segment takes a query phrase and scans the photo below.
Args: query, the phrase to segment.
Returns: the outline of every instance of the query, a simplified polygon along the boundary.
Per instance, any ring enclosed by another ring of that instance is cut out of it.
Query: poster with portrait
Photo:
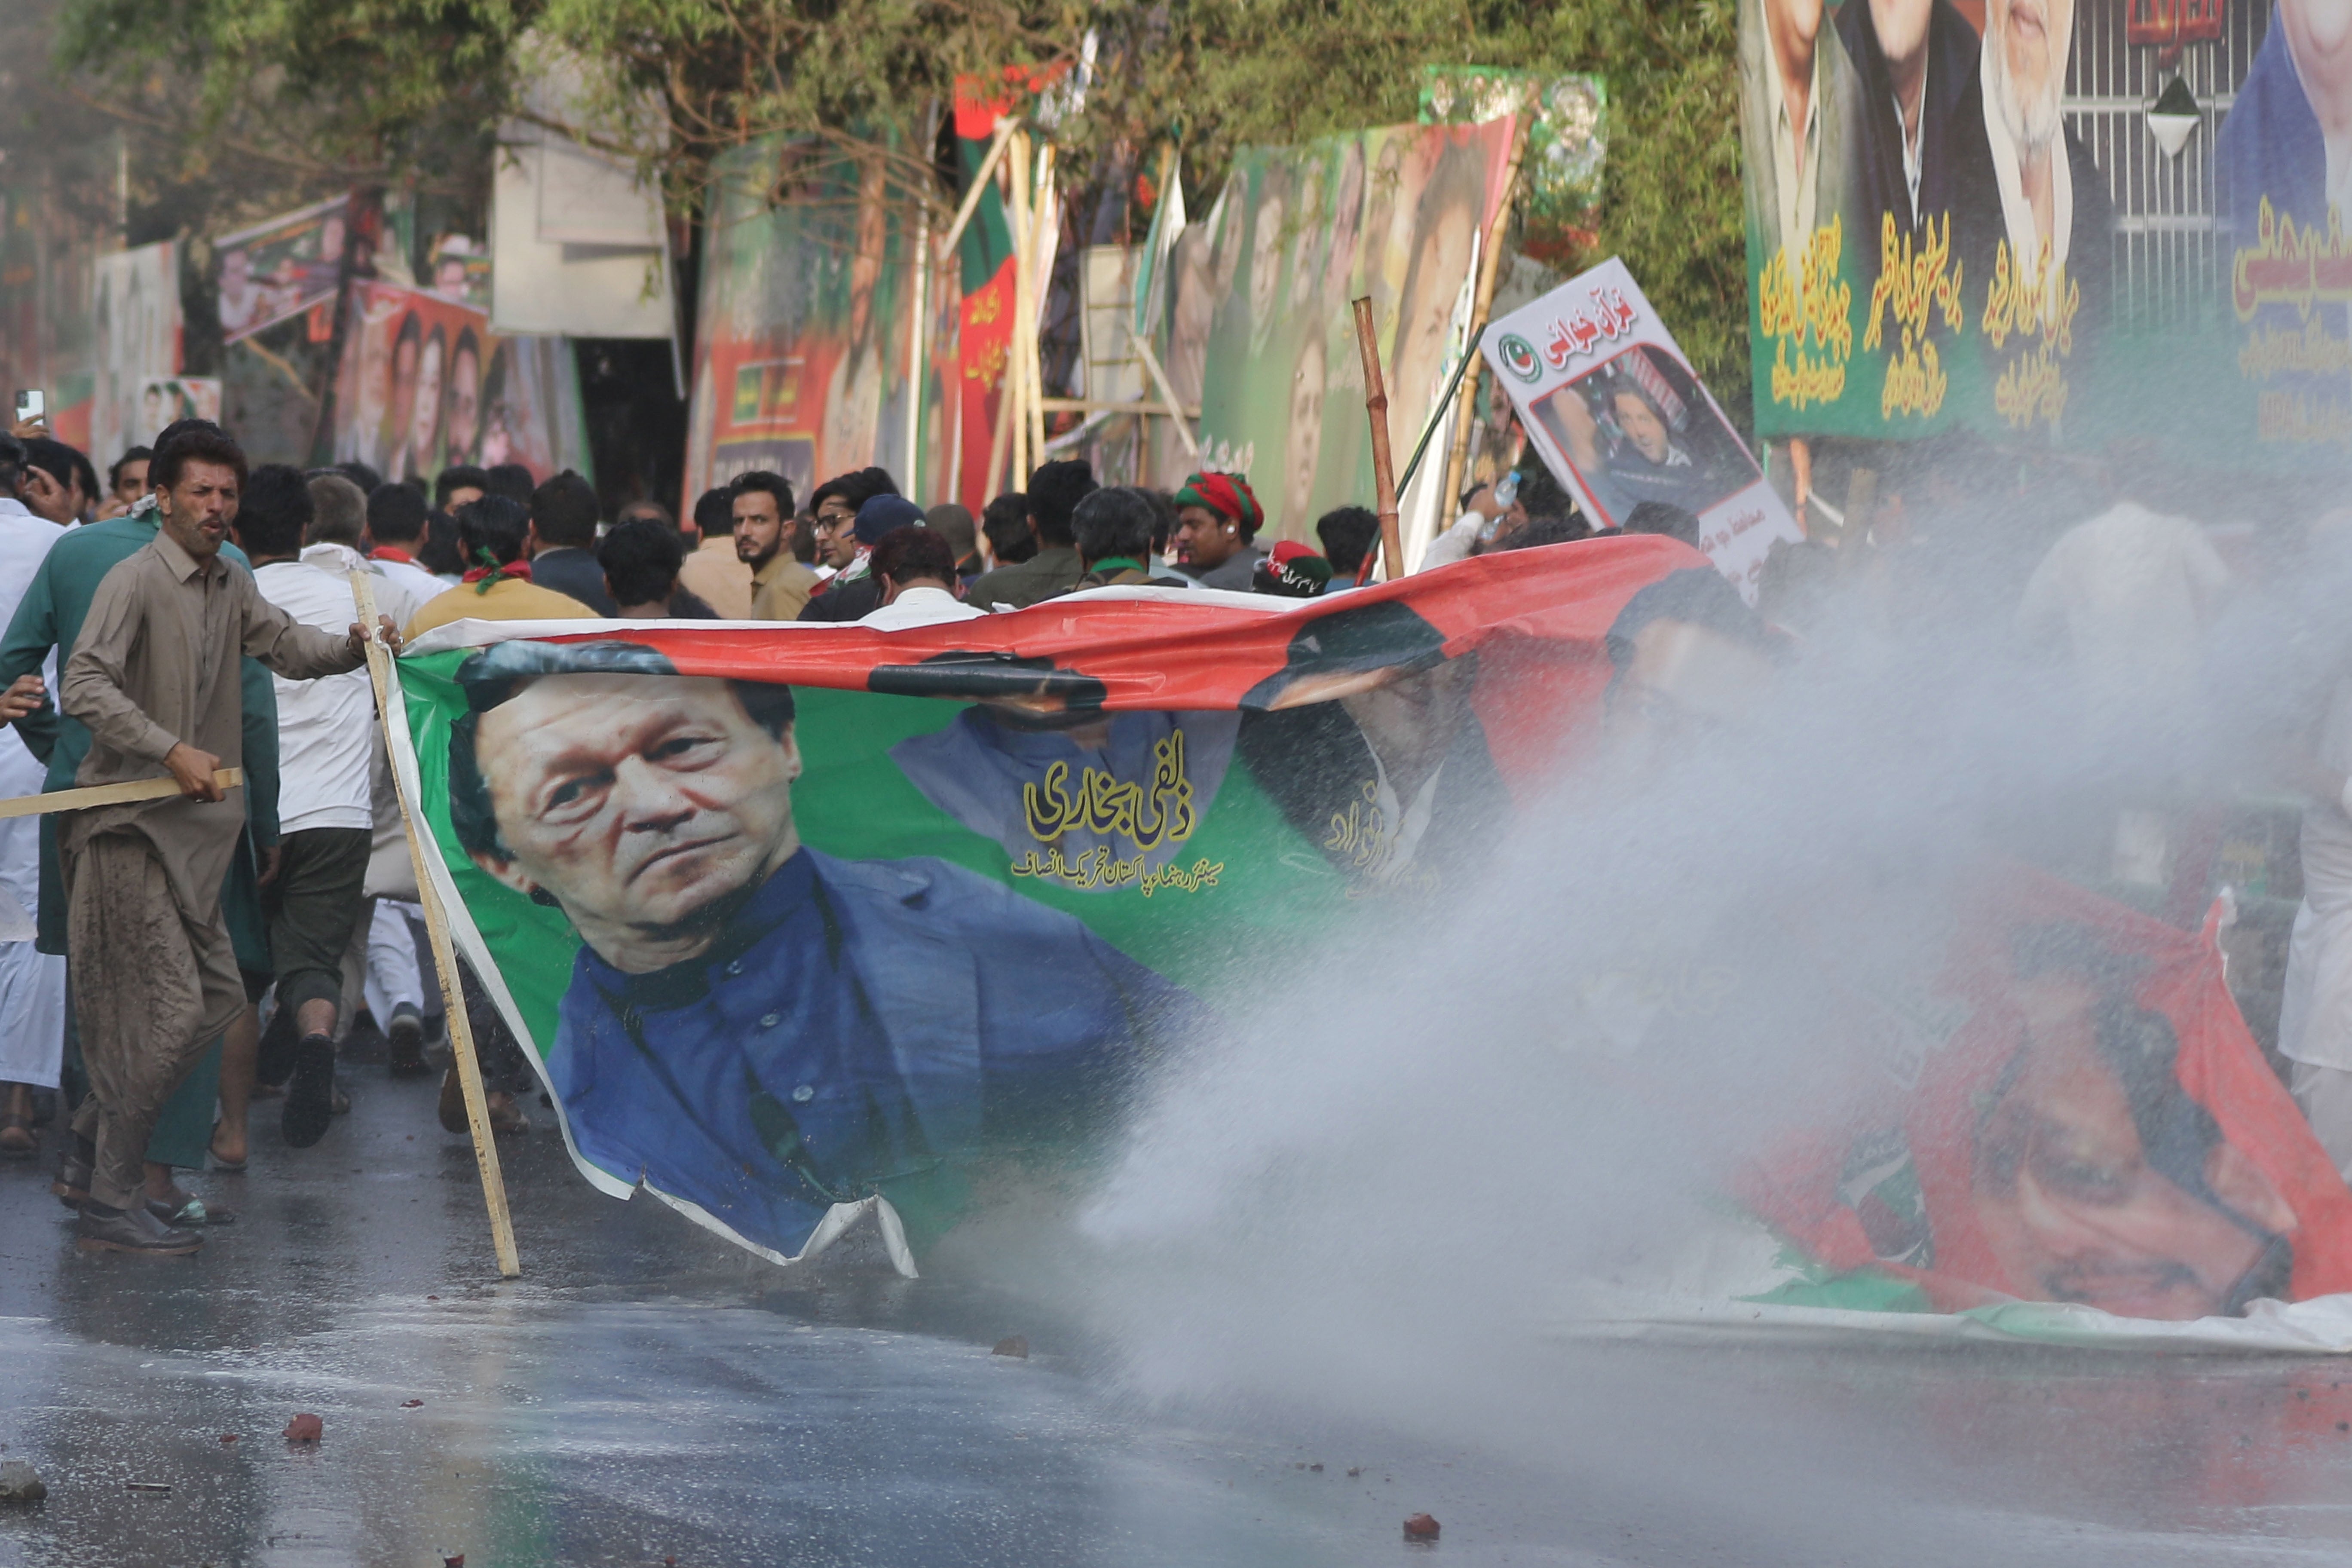
[[[223,343],[232,343],[293,316],[318,310],[329,316],[342,279],[351,223],[352,199],[346,195],[216,238],[213,243],[218,275],[217,308]],[[321,325],[331,331],[332,323],[322,316]]]
[[[1612,677],[1608,636],[1646,587],[1679,573],[1724,587],[1687,547],[1654,537],[1492,559],[1290,609],[1281,600],[1203,606],[1180,590],[1108,590],[1032,610],[898,633],[800,623],[732,631],[688,623],[462,624],[418,639],[401,660],[393,749],[430,837],[428,872],[451,909],[457,940],[551,1091],[582,1173],[615,1197],[644,1189],[765,1258],[791,1260],[869,1212],[920,1251],[972,1203],[1065,1174],[1115,1121],[1147,1071],[1321,942],[1387,920],[1415,921],[1470,880],[1599,712]],[[609,831],[656,802],[667,828]]]
[[[803,500],[818,481],[876,463],[898,472],[905,464],[916,209],[912,199],[891,190],[883,161],[843,158],[812,144],[771,140],[730,153],[718,166],[702,269],[688,433],[687,500],[752,468],[780,473]]]
[[[1454,364],[1475,253],[1501,201],[1516,120],[1508,116],[1478,125],[1406,125],[1345,133],[1297,146],[1242,149],[1210,221],[1178,256],[1179,268],[1206,269],[1205,279],[1180,279],[1178,299],[1205,301],[1211,310],[1200,394],[1201,466],[1248,475],[1267,515],[1262,541],[1311,537],[1315,519],[1335,506],[1366,503],[1372,481],[1362,374],[1350,300],[1370,296],[1389,399],[1391,442],[1402,462]]]
[[[222,403],[222,382],[216,377],[179,376],[148,376],[140,381],[138,395],[139,419],[136,429],[156,433],[173,422],[184,419],[199,419],[219,423]],[[152,439],[152,434],[139,437],[142,441]]]
[[[93,298],[91,304],[95,381],[89,438],[94,461],[110,463],[131,446],[151,442],[165,422],[154,422],[145,392],[150,378],[172,376],[180,369],[183,331],[178,246],[168,241],[98,257],[92,271]]]
[[[1532,447],[1576,499],[1597,531],[1624,528],[1644,503],[1676,508],[1698,519],[1701,547],[1751,603],[1770,543],[1803,538],[1794,521],[1623,265],[1613,258],[1490,325],[1482,351],[1517,412]]]
[[[336,399],[335,458],[363,461],[389,479],[431,479],[447,466],[520,463],[541,479],[566,467],[586,471],[586,446],[575,366],[568,340],[553,337],[509,337],[491,332],[485,310],[433,292],[377,280],[352,284]]]
[[[1786,998],[1811,995],[1810,1039],[1819,1053],[1857,1064],[1832,1102],[1738,1181],[1738,1197],[1805,1259],[1801,1274],[1758,1299],[1779,1306],[1883,1308],[1938,1314],[2001,1311],[2021,1303],[2095,1309],[2116,1318],[2173,1323],[2242,1318],[2259,1302],[2303,1302],[2352,1289],[2352,1195],[2250,1035],[2227,988],[2213,929],[2183,931],[2021,866],[2004,867],[1958,900],[1945,941],[1921,948],[1917,965],[1885,964],[1889,942],[1822,943],[1819,911],[1792,911],[1768,941],[1745,942],[1726,993],[1765,1000],[1743,1026],[1769,1030]],[[1674,1026],[1688,1033],[1722,1025],[1721,1010],[1699,1007]],[[2021,1331],[2059,1333],[2061,1319],[2017,1313]]]
[[[2308,0],[2230,6],[2214,0],[2139,0],[2096,7],[2073,0],[1895,0],[1826,7],[1817,0],[1740,0],[1738,65],[1754,408],[1759,436],[1908,439],[1960,429],[2017,449],[2099,450],[2121,440],[2159,444],[2169,460],[2222,468],[2340,471],[2352,458],[2352,265],[2340,232],[2342,164],[2321,128],[2352,114],[2352,80],[2336,61],[2337,24]]]

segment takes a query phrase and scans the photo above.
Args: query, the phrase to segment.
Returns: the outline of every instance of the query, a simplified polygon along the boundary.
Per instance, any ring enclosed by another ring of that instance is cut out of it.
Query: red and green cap
[[[1192,474],[1172,499],[1178,508],[1199,505],[1239,524],[1244,539],[1253,536],[1264,523],[1264,511],[1244,477],[1238,474],[1211,472]]]

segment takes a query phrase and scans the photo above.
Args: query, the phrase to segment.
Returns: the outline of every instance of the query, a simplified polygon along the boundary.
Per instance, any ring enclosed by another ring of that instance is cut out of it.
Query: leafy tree
[[[610,112],[650,101],[659,113],[595,117],[636,128],[614,143],[665,173],[677,207],[695,211],[712,158],[730,147],[781,132],[888,163],[896,187],[941,199],[921,134],[961,79],[1018,65],[1072,64],[1089,28],[1099,37],[1098,68],[1083,114],[1059,127],[1066,176],[1118,192],[1160,144],[1180,144],[1194,197],[1213,198],[1238,147],[1413,118],[1423,63],[1450,62],[1598,72],[1608,80],[1612,109],[1597,254],[1622,254],[1711,384],[1736,402],[1747,383],[1733,0],[1176,0],[1116,5],[1101,0],[64,0],[63,61],[101,83],[121,109],[152,118],[184,161],[267,154],[304,174],[485,183],[491,129],[522,106],[531,36],[604,66],[594,106]]]

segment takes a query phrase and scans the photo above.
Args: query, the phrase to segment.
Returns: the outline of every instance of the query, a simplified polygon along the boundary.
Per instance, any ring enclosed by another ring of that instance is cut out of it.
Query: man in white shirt
[[[38,1151],[31,1126],[32,1089],[58,1088],[64,1023],[64,958],[36,952],[29,918],[38,900],[39,816],[0,819],[0,1157],[27,1158]],[[0,433],[0,627],[7,624],[51,545],[68,530],[37,516],[16,497],[25,450],[14,437]],[[13,725],[0,734],[0,799],[41,793],[47,767],[28,751]]]
[[[417,605],[427,602],[450,585],[425,570],[417,561],[430,517],[424,496],[411,485],[387,481],[365,500],[365,527],[362,546],[372,563],[371,570],[404,589]]]
[[[861,617],[857,624],[887,632],[979,618],[987,612],[960,600],[955,595],[956,569],[953,549],[942,535],[926,526],[911,524],[894,529],[875,545],[869,561],[872,574],[883,585],[883,605]]]
[[[331,1082],[343,984],[342,957],[368,908],[363,893],[374,817],[370,768],[377,738],[373,688],[364,668],[312,682],[278,682],[281,857],[264,889],[280,1009],[290,1011],[299,1042],[290,1059],[271,1060],[267,1051],[257,1074],[265,1083],[295,1080],[285,1103],[284,1133],[292,1147],[314,1144],[326,1130],[309,1087]],[[297,471],[273,464],[253,471],[236,522],[262,596],[307,626],[350,625],[354,615],[350,573],[370,567],[358,547],[365,516],[354,486],[337,476],[306,482]],[[373,588],[381,613],[401,625],[414,616],[417,603],[404,588],[378,574]],[[323,515],[313,500],[314,487],[329,500]]]
[[[2159,514],[2127,496],[2107,511],[2066,531],[2035,567],[2017,613],[2018,630],[2028,646],[2064,654],[2095,721],[2129,727],[2176,713],[2198,696],[2207,634],[2232,583],[2230,572],[2199,526],[2187,519]]]

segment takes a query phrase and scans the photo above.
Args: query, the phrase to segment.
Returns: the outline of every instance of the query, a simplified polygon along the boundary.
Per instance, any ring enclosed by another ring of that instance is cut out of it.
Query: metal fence
[[[2215,135],[2263,39],[2270,16],[2267,0],[2228,0],[2220,40],[2187,45],[2177,68],[2199,102],[2202,121],[2176,158],[2165,155],[2145,126],[2145,113],[2173,72],[2158,68],[2158,49],[2126,44],[2128,0],[2077,0],[2067,92],[2063,104],[2067,124],[2106,175],[2116,222],[2111,248],[2117,330],[2134,333],[2210,327],[2221,308],[2228,255],[2219,224],[2213,154]]]

